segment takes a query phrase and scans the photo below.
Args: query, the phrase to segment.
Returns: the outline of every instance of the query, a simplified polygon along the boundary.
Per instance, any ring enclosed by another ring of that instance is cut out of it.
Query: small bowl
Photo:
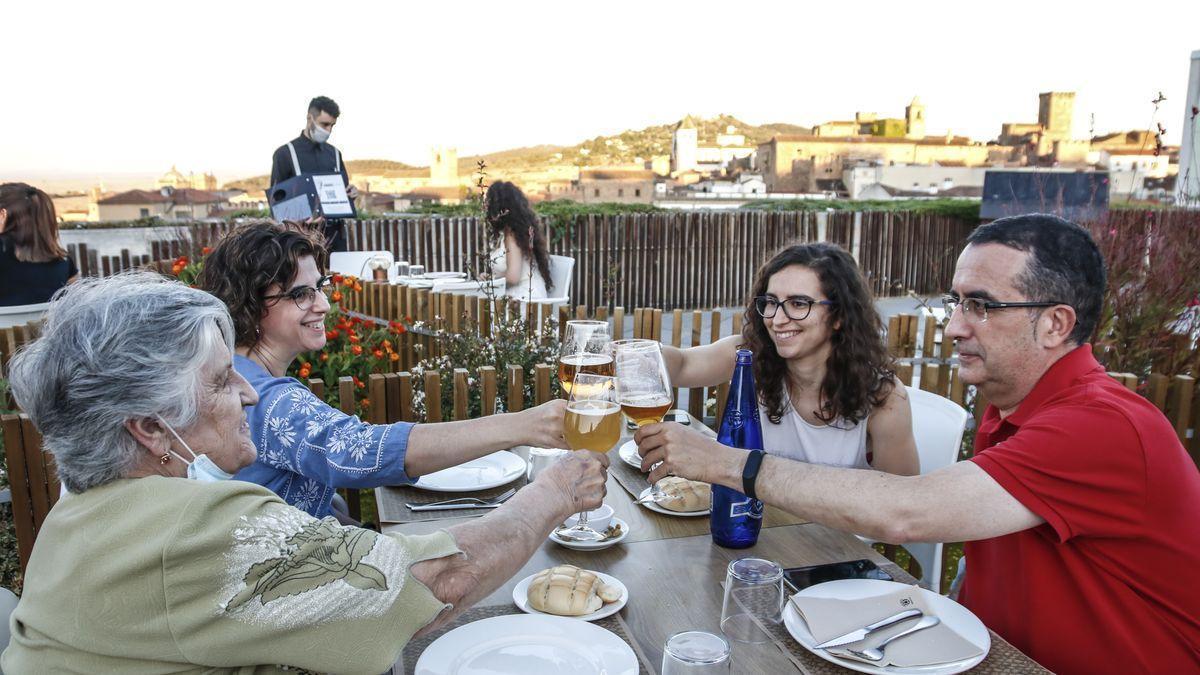
[[[588,526],[597,531],[602,532],[606,530],[610,525],[615,512],[613,508],[607,504],[603,504],[598,508],[588,512]],[[574,514],[567,518],[564,524],[567,527],[572,527],[579,523],[579,514]]]

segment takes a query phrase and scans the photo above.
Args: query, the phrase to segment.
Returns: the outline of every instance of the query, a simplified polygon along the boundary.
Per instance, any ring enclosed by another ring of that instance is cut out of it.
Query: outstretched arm
[[[743,342],[740,335],[726,337],[714,343],[684,349],[663,345],[662,351],[672,385],[678,387],[695,387],[714,386],[729,382],[734,371],[737,347]]]

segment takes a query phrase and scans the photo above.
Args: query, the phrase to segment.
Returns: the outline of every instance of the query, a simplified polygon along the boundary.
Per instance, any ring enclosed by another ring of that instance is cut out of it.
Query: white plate
[[[442,272],[428,272],[423,274],[421,278],[433,280],[444,279],[466,279],[466,273],[462,272],[444,271]]]
[[[613,515],[611,523],[621,525],[622,529],[622,534],[615,538],[603,541],[578,541],[566,539],[558,536],[556,532],[552,530],[548,538],[552,541],[567,548],[584,551],[592,551],[606,549],[619,543],[625,539],[628,535],[631,527],[623,520]]]
[[[545,673],[564,675],[637,675],[639,668],[638,660],[631,647],[614,633],[587,622],[543,614],[519,614],[488,618],[465,625],[448,632],[436,640],[421,654],[415,667],[415,675],[529,675]]]
[[[983,660],[990,649],[990,638],[987,628],[973,613],[949,598],[925,589],[919,589],[932,612],[965,639],[982,649],[982,654],[974,658],[942,664],[904,668],[893,666],[880,667],[834,656],[823,649],[814,648],[816,642],[802,617],[790,602],[786,604],[783,615],[787,631],[805,648],[819,657],[846,668],[866,673],[886,673],[890,675],[952,675],[972,668]],[[796,594],[796,596],[830,598],[852,600],[886,594],[909,585],[889,581],[868,579],[845,579],[814,585]]]
[[[413,486],[422,489],[441,492],[466,492],[492,488],[504,485],[524,475],[527,470],[527,461],[510,451],[498,451],[483,457],[421,477]]]
[[[634,440],[629,440],[620,446],[618,451],[620,459],[631,466],[641,471],[641,457],[638,452],[637,446]]]
[[[706,516],[710,514],[710,509],[706,509],[698,511],[682,512],[674,511],[667,509],[652,501],[638,502],[644,507],[656,512],[672,516],[695,517],[702,516]],[[650,494],[652,488],[648,487],[639,495],[638,499],[642,499],[646,497]]]
[[[625,585],[614,577],[600,572],[594,572],[605,584],[617,586],[621,589],[621,596],[616,602],[606,603],[597,611],[589,614],[564,618],[586,621],[594,621],[614,614],[626,605],[629,597],[629,593]],[[513,590],[513,600],[517,607],[526,613],[544,616],[557,616],[538,611],[530,606],[527,597],[529,587],[536,573],[521,580]]]

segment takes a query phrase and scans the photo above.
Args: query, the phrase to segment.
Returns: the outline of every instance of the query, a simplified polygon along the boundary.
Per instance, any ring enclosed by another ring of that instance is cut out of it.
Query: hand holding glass
[[[639,427],[660,422],[673,405],[671,384],[659,342],[652,340],[626,340],[612,343],[614,370],[617,376],[617,399],[624,414]],[[656,483],[645,500],[658,502],[666,497]]]
[[[579,373],[574,377],[564,419],[564,436],[569,447],[573,450],[586,450],[602,454],[607,453],[619,440],[621,432],[621,410],[615,399],[615,383],[612,377]],[[580,541],[599,541],[605,538],[604,534],[588,526],[587,512],[581,512],[576,526],[558,530],[557,534],[562,538]]]

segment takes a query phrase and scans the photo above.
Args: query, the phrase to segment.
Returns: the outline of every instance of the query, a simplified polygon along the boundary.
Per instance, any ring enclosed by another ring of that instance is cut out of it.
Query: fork
[[[493,498],[485,499],[473,497],[465,497],[425,504],[406,503],[407,507],[412,511],[450,510],[457,509],[496,508],[516,493],[515,487]]]
[[[935,616],[927,615],[911,627],[884,640],[875,646],[861,650],[847,649],[846,651],[862,660],[873,662],[878,662],[884,659],[884,650],[889,643],[919,631],[935,626],[940,623],[940,619]]]

